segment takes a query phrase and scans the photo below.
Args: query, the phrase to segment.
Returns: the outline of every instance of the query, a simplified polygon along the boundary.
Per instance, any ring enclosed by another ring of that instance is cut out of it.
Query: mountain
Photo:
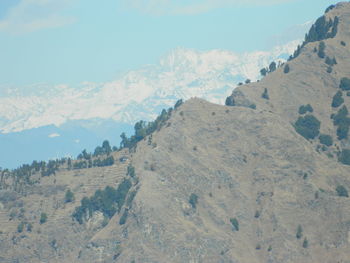
[[[226,105],[215,104],[199,98],[193,98],[161,115],[151,126],[138,125],[134,137],[128,138],[138,143],[117,152],[109,152],[107,144],[100,149],[104,154],[90,156],[86,153],[77,160],[62,160],[45,164],[35,164],[13,171],[2,171],[0,179],[1,225],[0,257],[3,262],[234,262],[244,263],[267,262],[273,263],[312,262],[350,262],[350,203],[349,194],[350,150],[348,133],[350,124],[348,115],[350,83],[350,3],[343,2],[328,8],[325,14],[312,26],[303,43],[286,63],[270,70],[266,77],[257,82],[237,87],[225,101]],[[113,156],[114,164],[107,162]]]
[[[34,159],[38,160],[63,156],[76,156],[84,147],[93,152],[93,147],[107,138],[112,144],[119,146],[120,139],[119,135],[124,131],[129,134],[135,122],[141,120],[153,120],[162,109],[171,107],[180,98],[187,99],[194,97],[200,97],[216,103],[224,103],[224,98],[237,84],[248,78],[253,79],[259,79],[259,70],[273,60],[284,61],[295,48],[300,41],[293,41],[285,45],[276,47],[271,51],[236,54],[232,52],[220,50],[214,50],[203,52],[181,48],[175,49],[163,57],[157,65],[150,65],[134,71],[130,71],[119,79],[108,83],[99,84],[95,83],[84,83],[77,87],[62,85],[51,87],[47,85],[36,85],[22,89],[3,89],[0,98],[0,145],[11,145],[11,149],[22,149],[20,155],[14,150],[9,152],[4,146],[0,150],[1,167],[15,168],[22,163],[29,163]],[[50,137],[51,134],[58,134],[58,137]],[[67,126],[70,126],[69,132],[65,131]]]

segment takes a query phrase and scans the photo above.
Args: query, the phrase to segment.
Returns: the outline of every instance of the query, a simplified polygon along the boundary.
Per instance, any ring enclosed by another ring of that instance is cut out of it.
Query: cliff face
[[[325,21],[339,20],[336,35],[305,44],[299,51],[299,55],[287,63],[289,72],[284,65],[268,75],[258,83],[253,83],[237,88],[229,99],[230,106],[215,105],[199,99],[191,99],[172,112],[171,117],[162,128],[140,142],[134,151],[114,153],[114,158],[121,161],[108,168],[92,168],[69,171],[63,167],[53,176],[42,178],[39,184],[29,187],[24,196],[3,191],[1,196],[2,210],[0,217],[2,230],[0,248],[1,259],[5,262],[238,262],[242,263],[267,262],[350,262],[350,199],[346,197],[346,189],[350,190],[349,166],[337,161],[349,144],[348,138],[338,138],[337,130],[342,124],[334,124],[335,117],[329,117],[350,102],[345,90],[340,89],[340,79],[350,76],[350,31],[350,3],[341,3],[325,14]],[[70,217],[84,196],[92,196],[97,189],[103,189],[106,185],[117,186],[124,179],[130,180],[131,186],[123,206],[109,221],[105,221],[102,214],[98,211],[84,218],[83,225]],[[301,135],[296,120],[311,115],[319,121],[319,129],[312,126],[312,138],[308,139]],[[18,233],[16,225],[24,219],[33,224],[33,230]],[[75,194],[75,202],[64,203],[64,193],[69,187]],[[332,107],[333,97],[338,91],[342,92],[343,103],[336,107]],[[320,142],[319,134],[331,136],[332,144]],[[47,212],[47,222],[39,224],[40,212]],[[10,221],[11,212],[21,213],[20,205],[24,208],[22,218],[17,215]],[[300,106],[309,104],[313,108],[306,107],[309,111],[299,113]],[[323,57],[319,55],[321,40],[325,45]],[[129,164],[135,167],[135,174],[126,171]],[[327,57],[337,62],[325,64]]]

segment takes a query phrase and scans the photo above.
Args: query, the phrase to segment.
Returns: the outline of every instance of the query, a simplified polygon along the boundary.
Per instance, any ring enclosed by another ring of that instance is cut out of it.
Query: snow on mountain
[[[82,83],[78,88],[65,85],[60,85],[52,87],[32,87],[22,91],[10,89],[2,94],[0,98],[0,133],[6,133],[16,132],[49,125],[59,126],[69,121],[77,120],[108,119],[120,122],[132,124],[141,119],[151,120],[159,113],[161,109],[173,106],[176,101],[181,98],[185,100],[192,97],[200,97],[215,103],[223,103],[225,98],[236,86],[238,82],[247,79],[258,80],[260,68],[268,66],[271,61],[283,61],[293,52],[300,41],[294,41],[283,46],[279,46],[270,51],[262,51],[240,54],[222,50],[213,50],[202,52],[189,49],[179,48],[172,51],[161,59],[157,65],[149,65],[137,70],[131,71],[115,81],[101,84],[95,83]]]

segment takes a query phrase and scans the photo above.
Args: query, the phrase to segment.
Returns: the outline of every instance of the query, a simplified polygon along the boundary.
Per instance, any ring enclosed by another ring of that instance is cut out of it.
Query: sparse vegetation
[[[317,54],[319,58],[325,58],[325,50],[326,46],[324,42],[322,41],[319,43],[318,52]]]
[[[331,146],[333,144],[333,140],[331,136],[329,135],[321,134],[319,137],[319,139],[320,143],[327,146]]]
[[[238,218],[230,218],[230,221],[234,230],[237,231],[239,231],[239,223],[237,219]]]
[[[344,101],[344,100],[342,96],[343,96],[342,91],[338,91],[334,96],[332,102],[332,104],[331,104],[333,108],[337,108],[338,107],[345,102]]]
[[[40,222],[39,220],[40,224],[45,224],[43,223],[47,222],[47,220],[48,218],[46,213],[42,212],[40,216]]]
[[[302,115],[308,112],[312,113],[313,111],[313,109],[311,105],[309,104],[305,105],[301,105],[299,108],[299,112],[298,110],[299,114],[300,114]]]
[[[297,121],[295,122],[294,127],[297,132],[305,138],[308,139],[314,139],[317,135],[318,137],[320,126],[320,122],[317,118],[312,115],[307,115],[303,117],[299,117]]]
[[[198,201],[198,196],[195,194],[193,193],[190,195],[189,202],[191,204],[192,208],[196,209],[196,208]]]
[[[287,64],[285,65],[283,70],[285,74],[286,74],[290,72],[290,68],[289,64]]]
[[[309,245],[308,242],[307,238],[305,238],[302,245],[304,249],[305,247],[305,249],[308,248]]]
[[[303,235],[303,230],[301,225],[298,225],[296,236],[297,239],[300,239]]]
[[[265,88],[264,91],[261,96],[263,99],[269,100],[269,96],[267,88]]]
[[[345,77],[341,79],[340,84],[340,89],[348,91],[349,89],[350,91],[350,79]]]
[[[69,189],[68,189],[65,194],[65,203],[73,202],[74,200],[74,196],[73,192]]]
[[[340,154],[338,158],[339,162],[340,162],[346,165],[350,165],[350,149],[343,149]]]
[[[125,209],[121,217],[120,218],[119,223],[120,225],[124,225],[126,223],[128,215],[128,209]]]
[[[119,212],[123,205],[127,196],[128,192],[132,185],[129,179],[124,179],[118,186],[117,190],[110,186],[108,186],[103,190],[97,190],[94,195],[90,198],[84,197],[81,201],[81,205],[76,208],[72,216],[76,220],[81,224],[83,223],[83,219],[88,216],[88,217],[92,216],[93,212],[98,211],[102,212],[106,217],[111,218],[117,211]]]
[[[347,189],[342,185],[338,185],[336,188],[337,193],[339,197],[349,197]]]

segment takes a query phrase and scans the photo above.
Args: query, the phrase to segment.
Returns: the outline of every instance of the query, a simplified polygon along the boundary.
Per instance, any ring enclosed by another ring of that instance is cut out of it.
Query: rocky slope
[[[340,3],[325,14],[326,28],[332,31],[335,23],[327,23],[339,19],[335,36],[321,38],[328,33],[318,35],[319,40],[308,41],[294,58],[259,82],[243,86],[235,90],[227,101],[228,106],[217,105],[200,99],[190,99],[172,112],[171,116],[162,127],[139,142],[136,148],[128,151],[113,153],[117,163],[110,167],[69,170],[67,164],[62,165],[57,173],[48,177],[33,176],[41,182],[21,189],[22,194],[12,192],[10,187],[1,191],[2,210],[0,214],[2,232],[0,250],[1,260],[5,262],[238,262],[242,263],[263,262],[279,263],[284,262],[350,262],[350,201],[346,190],[350,190],[349,167],[338,160],[348,146],[349,138],[339,138],[334,121],[339,110],[350,103],[345,91],[340,88],[340,78],[349,77],[350,39],[350,3]],[[122,185],[126,179],[130,184],[124,201],[109,221],[103,219],[103,214],[87,205],[94,213],[84,213],[82,225],[71,217],[83,196],[92,197],[97,189],[103,189],[109,185],[114,187]],[[319,125],[305,126],[301,133],[296,120],[311,115],[319,121]],[[75,202],[64,202],[64,193],[69,187],[75,195]],[[342,92],[343,102],[332,107],[333,97],[338,91]],[[319,133],[332,136],[332,145],[320,142]],[[17,229],[20,222],[32,223],[32,231]],[[313,112],[299,112],[300,106],[309,104]],[[47,221],[39,223],[41,212],[47,213]],[[338,63],[324,63],[327,56]],[[321,41],[325,42],[324,57],[320,52],[322,46]],[[311,130],[312,134],[307,136],[302,132]],[[349,122],[345,116],[342,126]]]

